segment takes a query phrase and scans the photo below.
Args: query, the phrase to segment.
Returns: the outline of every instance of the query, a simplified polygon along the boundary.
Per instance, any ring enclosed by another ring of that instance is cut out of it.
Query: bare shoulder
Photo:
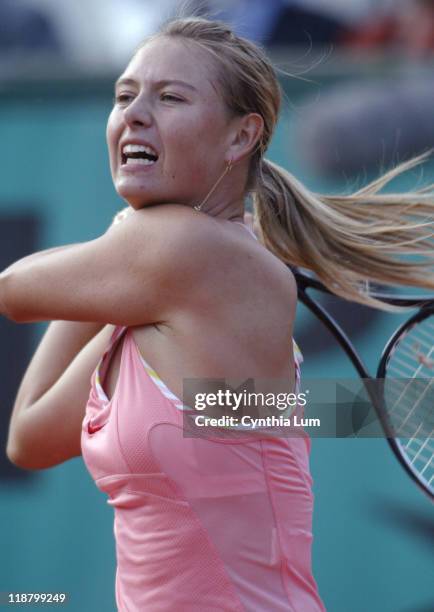
[[[160,287],[167,286],[171,304],[178,306],[186,300],[190,304],[199,297],[202,302],[205,290],[210,300],[215,290],[217,294],[223,287],[235,293],[250,283],[255,285],[259,291],[272,290],[275,297],[282,296],[288,307],[288,300],[295,309],[297,297],[297,287],[295,277],[289,268],[262,245],[256,242],[241,228],[232,228],[220,220],[178,204],[164,204],[135,211],[124,222],[126,240],[139,252],[144,259],[153,258],[159,274],[164,274],[164,282],[160,282]],[[149,273],[149,264],[142,268]],[[137,241],[142,247],[134,246]]]
[[[136,279],[143,288],[143,292],[149,296],[150,289],[158,288],[158,295],[161,299],[157,309],[164,317],[167,313],[165,304],[178,305],[178,301],[184,299],[187,285],[191,289],[204,275],[207,266],[206,262],[213,258],[217,248],[215,230],[209,219],[188,207],[177,204],[159,204],[134,211],[117,224],[111,226],[106,233],[110,255],[113,260],[128,262],[136,274]]]
[[[213,219],[195,211],[189,207],[177,204],[165,204],[137,210],[114,229],[118,231],[123,231],[130,248],[137,249],[145,259],[156,254],[159,269],[166,269],[167,273],[177,274],[181,272],[184,278],[189,274],[197,274],[204,271],[206,260],[215,259],[215,253],[222,245],[221,236]]]
[[[298,295],[298,289],[297,282],[295,276],[288,266],[285,266],[286,268],[285,272],[286,280],[293,305],[296,306]]]
[[[142,241],[146,238],[149,242],[148,247],[164,245],[167,253],[184,244],[183,252],[189,252],[199,245],[218,237],[211,219],[194,211],[189,207],[177,204],[166,204],[148,207],[134,211],[120,223],[112,226],[110,232],[122,233],[133,241],[132,246],[137,241]]]

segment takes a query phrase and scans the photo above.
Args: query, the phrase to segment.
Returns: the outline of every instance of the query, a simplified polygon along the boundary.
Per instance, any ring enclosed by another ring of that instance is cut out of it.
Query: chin
[[[115,186],[117,194],[128,204],[135,209],[139,209],[155,203],[155,194],[150,193],[143,189],[137,190],[139,189],[128,186]]]
[[[159,198],[155,196],[131,194],[126,194],[121,190],[117,192],[121,198],[135,210],[139,210],[145,208],[168,203],[170,200]]]
[[[135,210],[139,210],[145,208],[150,207],[155,203],[146,201],[133,199],[131,198],[127,198],[123,196],[121,196],[124,201]]]
[[[178,204],[186,206],[190,206],[191,197],[176,197],[173,192],[171,193],[163,193],[155,189],[147,189],[145,185],[135,185],[131,182],[117,181],[114,185],[116,191],[120,198],[121,198],[133,208],[136,210],[152,206],[164,204]]]

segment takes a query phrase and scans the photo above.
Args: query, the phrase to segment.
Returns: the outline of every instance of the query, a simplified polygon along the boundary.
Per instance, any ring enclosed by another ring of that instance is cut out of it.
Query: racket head
[[[422,490],[434,501],[434,301],[422,308],[398,328],[386,345],[379,363],[377,374],[381,389],[379,407],[379,415],[389,443],[393,451],[405,469]]]

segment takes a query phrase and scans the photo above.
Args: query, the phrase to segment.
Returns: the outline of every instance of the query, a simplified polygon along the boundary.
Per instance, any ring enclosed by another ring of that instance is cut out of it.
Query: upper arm
[[[188,249],[184,249],[191,230],[184,213],[179,213],[179,206],[166,205],[172,209],[162,218],[162,211],[142,209],[135,212],[97,239],[75,245],[70,248],[54,252],[10,272],[6,270],[0,277],[7,315],[14,321],[23,322],[50,320],[92,321],[129,326],[152,323],[163,319],[176,299],[185,292],[185,283],[189,283],[189,276],[198,266],[190,263],[199,259],[190,240]],[[181,292],[175,293],[179,286],[183,288]]]
[[[81,454],[81,428],[90,391],[91,377],[109,342],[113,329],[113,325],[107,325],[81,350],[52,387],[34,403],[20,411],[16,419],[11,421],[7,451],[8,458],[18,466],[27,469],[43,469],[56,465]]]

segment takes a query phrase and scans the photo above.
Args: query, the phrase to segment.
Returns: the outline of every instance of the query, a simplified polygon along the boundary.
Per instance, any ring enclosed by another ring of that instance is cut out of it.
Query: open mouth
[[[158,159],[158,155],[152,148],[148,146],[132,144],[128,144],[123,146],[121,154],[121,165],[130,165],[134,164],[145,165],[151,165],[155,163]]]

